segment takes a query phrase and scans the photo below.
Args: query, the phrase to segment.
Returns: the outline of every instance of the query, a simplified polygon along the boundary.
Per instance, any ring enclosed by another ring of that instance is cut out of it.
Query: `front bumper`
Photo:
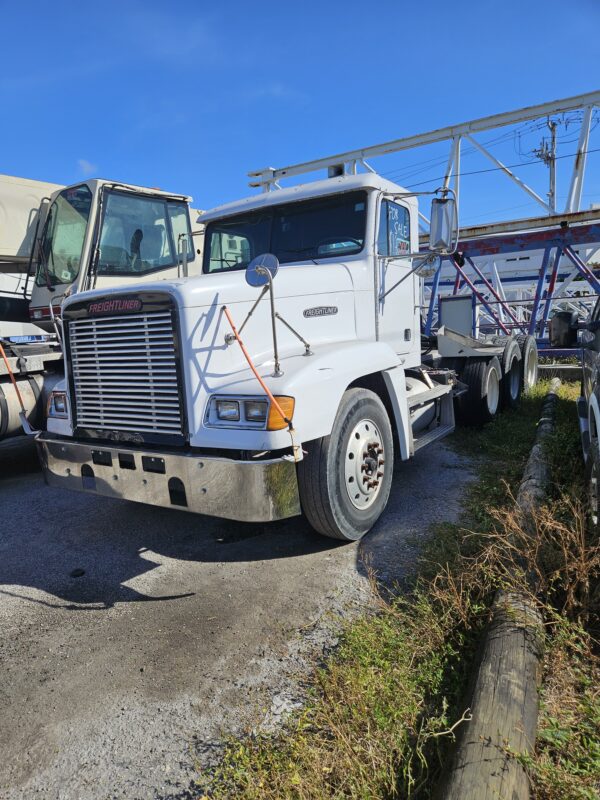
[[[281,458],[263,461],[239,461],[222,458],[206,457],[190,453],[170,453],[119,446],[92,444],[57,438],[45,432],[38,435],[36,442],[46,482],[52,486],[241,521],[261,522],[281,519],[301,514],[295,464],[291,461]]]

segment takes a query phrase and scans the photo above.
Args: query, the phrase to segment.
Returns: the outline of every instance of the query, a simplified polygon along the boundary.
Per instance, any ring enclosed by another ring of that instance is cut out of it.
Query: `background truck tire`
[[[312,527],[319,533],[329,537],[346,541],[357,541],[373,526],[387,505],[393,476],[394,456],[392,429],[388,415],[382,402],[375,393],[359,388],[345,391],[330,435],[306,444],[307,455],[298,465],[298,485],[303,513]]]
[[[501,369],[500,363],[497,357],[489,359],[481,359],[475,358],[469,359],[460,374],[460,380],[468,386],[468,391],[457,399],[457,418],[464,425],[480,426],[492,420],[498,412],[500,404],[500,393]]]
[[[522,358],[520,348],[518,343],[514,337],[506,340],[501,360],[502,375],[501,386],[501,396],[503,408],[517,408],[520,402],[522,391],[522,375],[521,362]]]
[[[590,442],[589,452],[585,467],[585,474],[588,492],[588,512],[592,530],[598,531],[600,519],[600,452],[598,438],[592,438]]]
[[[538,357],[537,344],[535,338],[529,335],[519,335],[515,337],[521,352],[521,366],[523,391],[526,392],[536,385],[538,377]]]

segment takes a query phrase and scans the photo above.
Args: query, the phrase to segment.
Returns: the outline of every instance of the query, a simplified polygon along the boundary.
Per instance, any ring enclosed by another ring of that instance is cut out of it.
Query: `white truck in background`
[[[32,428],[42,425],[48,393],[63,374],[60,326],[61,304],[65,298],[85,289],[113,286],[122,287],[150,279],[168,279],[196,272],[201,250],[200,240],[192,235],[201,231],[190,221],[197,218],[198,212],[190,213],[190,197],[106,180],[90,179],[68,187],[3,175],[0,179],[0,340],[6,359],[0,357],[0,445],[22,433],[21,402],[25,408],[25,415]]]
[[[391,488],[395,460],[405,460],[455,429],[455,410],[465,421],[479,424],[493,418],[502,405],[517,405],[522,389],[522,349],[515,338],[482,342],[443,328],[427,340],[421,336],[421,276],[438,254],[453,251],[455,204],[446,188],[431,202],[431,252],[419,252],[417,197],[376,174],[344,174],[344,168],[330,170],[329,179],[263,193],[202,214],[205,231],[202,276],[89,291],[67,298],[63,306],[66,380],[52,391],[46,431],[35,439],[48,485],[245,521],[270,521],[303,513],[316,532],[335,538],[355,541],[370,529],[385,508]]]
[[[0,337],[39,336],[44,332],[29,322],[28,300],[25,296],[28,275],[33,268],[32,259],[34,243],[43,225],[51,197],[65,187],[57,184],[4,175],[0,175]]]

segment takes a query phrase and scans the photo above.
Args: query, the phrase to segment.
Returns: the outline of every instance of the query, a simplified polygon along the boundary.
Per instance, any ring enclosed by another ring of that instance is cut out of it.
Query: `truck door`
[[[397,353],[407,353],[420,348],[419,314],[417,312],[417,279],[413,276],[407,277],[413,263],[405,256],[411,252],[411,235],[410,212],[408,207],[388,199],[382,199],[380,205],[377,240],[377,298],[379,339],[388,342]],[[384,296],[401,278],[406,278],[388,294]]]

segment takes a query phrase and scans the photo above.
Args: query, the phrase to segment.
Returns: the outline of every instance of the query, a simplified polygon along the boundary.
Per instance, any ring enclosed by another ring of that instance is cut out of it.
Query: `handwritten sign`
[[[394,203],[388,202],[388,231],[389,255],[401,255],[410,252],[410,222],[408,209]]]

